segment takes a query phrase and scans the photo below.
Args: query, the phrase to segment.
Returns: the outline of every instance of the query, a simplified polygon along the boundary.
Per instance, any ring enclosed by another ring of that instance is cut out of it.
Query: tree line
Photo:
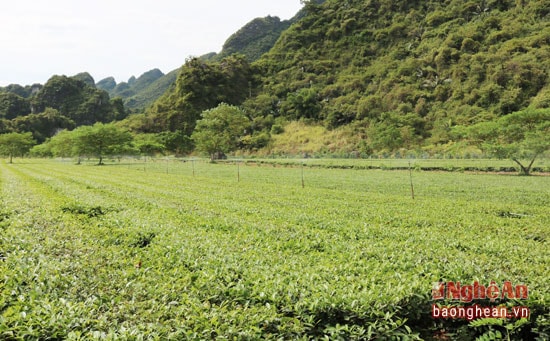
[[[71,131],[64,130],[42,144],[37,144],[30,133],[14,133],[0,134],[0,154],[9,157],[10,164],[15,156],[22,156],[29,153],[34,156],[51,157],[76,157],[79,161],[83,157],[93,157],[99,159],[98,164],[103,164],[104,157],[112,156],[135,155],[151,156],[169,151],[169,144],[175,142],[163,134],[133,134],[128,130],[113,123],[107,124],[97,123],[92,126],[81,126]],[[488,155],[501,159],[507,158],[518,164],[521,174],[529,175],[536,158],[550,150],[550,109],[527,109],[503,117],[495,121],[479,123],[468,127],[458,127],[453,130],[453,135],[462,140],[464,144],[478,147]],[[209,154],[212,160],[224,157],[227,153],[244,148],[250,143],[252,122],[240,107],[222,103],[215,108],[203,111],[189,140],[185,144],[191,143],[198,152]]]
[[[90,126],[81,126],[73,130],[62,130],[41,144],[37,144],[31,133],[12,133],[0,134],[0,155],[9,156],[9,162],[13,163],[13,157],[29,155],[43,157],[75,157],[79,161],[84,157],[91,157],[99,159],[98,164],[102,164],[105,157],[132,155],[151,156],[167,152],[174,152],[173,148],[178,145],[177,136],[161,133],[151,133],[133,134],[127,129],[114,123],[96,123]],[[242,147],[247,143],[245,136],[251,125],[241,108],[222,103],[218,107],[204,111],[190,140],[197,151],[207,153],[214,159]]]

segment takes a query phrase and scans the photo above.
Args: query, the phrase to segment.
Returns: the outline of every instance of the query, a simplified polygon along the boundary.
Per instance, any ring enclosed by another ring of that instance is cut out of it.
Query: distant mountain
[[[139,78],[132,77],[126,82],[117,83],[113,77],[106,78],[98,82],[95,86],[108,92],[111,98],[119,97],[123,99],[125,105],[128,109],[139,110],[146,108],[165,92],[176,79],[178,70],[172,71],[166,75],[158,69],[154,69],[143,73]]]
[[[290,20],[281,21],[279,17],[266,16],[268,17],[254,19],[228,38],[224,44],[221,53],[206,55],[204,59],[214,60],[216,61],[235,53],[244,54],[249,61],[254,61],[258,59],[272,48],[282,32],[288,28],[291,24]]]
[[[264,18],[257,18],[248,23],[242,28],[227,39],[220,54],[213,52],[199,57],[203,60],[217,61],[236,53],[244,55],[250,61],[256,60],[271,49],[283,31],[287,29],[300,15],[290,20],[281,21],[278,17],[269,16]],[[132,77],[126,82],[116,83],[113,77],[106,78],[98,82],[95,86],[108,92],[111,98],[118,97],[122,98],[126,107],[131,110],[140,111],[149,107],[174,85],[180,69],[174,70],[165,75],[159,69],[153,69],[136,78]]]
[[[175,82],[180,69],[176,69],[150,83],[150,84],[140,89],[140,80],[141,76],[137,81],[133,89],[139,89],[136,94],[126,99],[124,103],[127,108],[132,109],[141,109],[149,107],[156,100],[164,94]]]
[[[87,72],[83,72],[70,77],[72,78],[81,81],[91,87],[96,87],[95,81],[93,77]]]
[[[199,58],[208,61],[219,61],[226,57],[236,53],[244,55],[249,62],[257,61],[262,55],[270,50],[275,44],[283,32],[306,15],[305,9],[301,9],[296,15],[289,20],[282,20],[276,16],[269,16],[261,18],[255,18],[229,37],[224,44],[220,53],[212,52],[204,55]],[[314,3],[321,4],[326,0],[313,0]]]
[[[12,84],[5,87],[0,87],[0,93],[12,93],[24,98],[28,98],[34,95],[42,88],[42,84],[35,84],[31,85],[23,86],[16,84]]]
[[[96,87],[103,90],[109,92],[110,94],[112,90],[113,91],[117,84],[114,78],[115,77],[108,77],[96,83]]]

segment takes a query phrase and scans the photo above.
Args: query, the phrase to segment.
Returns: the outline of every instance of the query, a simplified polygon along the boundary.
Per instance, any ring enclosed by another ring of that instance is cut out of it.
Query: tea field
[[[155,163],[114,162],[104,166],[75,165],[71,162],[17,159],[15,164],[0,163],[0,340],[106,339],[111,340],[261,339],[410,339],[548,339],[550,335],[550,177],[425,171],[283,167],[279,165],[239,164],[212,164],[200,161]],[[531,315],[528,320],[500,319],[475,320],[435,319],[431,317],[432,287],[437,281],[526,284],[530,290],[528,300],[478,301],[479,305],[529,306]],[[411,173],[415,199],[411,197]]]

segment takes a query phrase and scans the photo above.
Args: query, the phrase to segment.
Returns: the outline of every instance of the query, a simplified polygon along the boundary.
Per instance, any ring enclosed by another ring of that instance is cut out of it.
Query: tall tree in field
[[[31,133],[12,133],[4,134],[0,135],[0,153],[5,156],[9,156],[9,163],[13,163],[13,156],[22,156],[30,150],[30,149],[35,143]]]
[[[192,139],[195,141],[197,150],[204,152],[210,155],[212,160],[218,159],[226,153],[233,151],[238,148],[241,137],[247,134],[247,131],[250,127],[250,122],[243,111],[237,107],[222,103],[213,109],[207,110],[202,113],[201,118],[197,123],[195,130],[192,135]]]
[[[93,156],[99,159],[98,165],[102,165],[104,156],[120,155],[132,151],[131,143],[133,139],[132,135],[126,130],[120,128],[112,124],[107,124],[97,123],[92,126],[83,126],[76,129],[72,132],[73,136],[75,152],[78,156]]]
[[[57,134],[53,137],[46,143],[51,151],[52,155],[59,157],[70,157],[75,156],[76,152],[75,135],[72,131],[64,130]]]
[[[154,134],[141,134],[135,136],[134,141],[134,145],[138,152],[146,158],[148,156],[152,157],[154,155],[158,153],[163,153],[166,149],[165,145],[162,144],[158,135]]]
[[[532,167],[537,157],[550,150],[550,109],[527,109],[522,111],[516,112],[505,116],[496,121],[480,123],[473,126],[468,129],[468,135],[475,142],[485,151],[491,155],[501,159],[508,158],[520,166],[520,174],[525,175],[529,175]]]

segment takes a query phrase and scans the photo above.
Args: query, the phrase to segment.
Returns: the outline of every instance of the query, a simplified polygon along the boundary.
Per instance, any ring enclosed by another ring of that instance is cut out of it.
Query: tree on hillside
[[[10,120],[14,118],[27,115],[31,112],[31,108],[29,100],[18,95],[13,93],[0,93],[0,118],[4,118]]]
[[[288,94],[287,99],[284,103],[281,108],[285,115],[293,119],[318,119],[321,107],[318,94],[316,90],[311,88],[303,88],[299,90]]]
[[[239,146],[240,138],[245,135],[250,126],[250,122],[243,110],[237,107],[222,103],[213,109],[207,110],[202,113],[201,118],[197,123],[195,130],[192,135],[192,138],[195,142],[197,150],[209,154],[212,160],[218,159],[222,157],[227,153],[236,150]]]
[[[550,149],[550,109],[526,109],[503,117],[496,121],[480,123],[470,127],[467,132],[470,140],[478,145],[485,151],[491,155],[501,159],[508,158],[520,166],[520,174],[525,175],[529,175],[536,158]]]
[[[254,82],[252,68],[244,56],[232,55],[216,63],[206,62],[197,58],[188,59],[181,69],[174,86],[169,90],[148,110],[148,114],[152,119],[158,129],[163,130],[175,131],[182,130],[188,137],[192,133],[196,123],[200,118],[200,114],[204,111],[215,107],[222,102],[234,105],[240,105],[250,95]]]
[[[109,156],[118,155],[133,151],[131,144],[133,137],[128,131],[120,128],[112,124],[107,124],[97,123],[92,126],[83,126],[76,129],[72,132],[74,141],[74,152],[79,156],[93,156],[99,159],[98,165],[102,165],[104,156]]]
[[[49,137],[53,136],[58,131],[64,129],[70,129],[74,128],[75,124],[72,120],[67,117],[62,115],[57,109],[47,108],[42,113],[36,114],[31,114],[24,116],[15,118],[12,122],[14,129],[21,132],[31,132],[36,140],[40,143],[44,142]]]
[[[48,107],[58,110],[62,115],[67,117],[74,121],[77,126],[82,125],[89,125],[98,122],[107,122],[112,121],[114,117],[112,104],[110,100],[107,92],[95,88],[78,79],[64,76],[52,76],[44,86],[31,101],[34,112],[42,112]]]
[[[13,156],[22,156],[29,151],[35,142],[33,138],[31,133],[9,133],[0,135],[0,153],[5,156],[9,156],[9,163],[13,163]]]

